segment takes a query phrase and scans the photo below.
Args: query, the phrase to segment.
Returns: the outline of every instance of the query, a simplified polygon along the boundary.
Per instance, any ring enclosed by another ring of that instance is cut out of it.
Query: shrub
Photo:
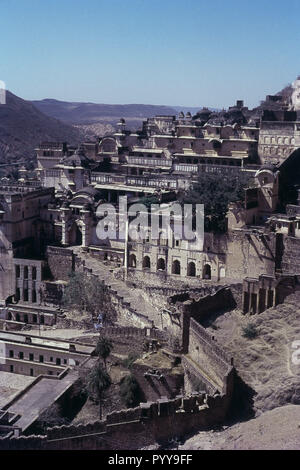
[[[138,359],[139,355],[139,354],[133,351],[130,351],[126,359],[124,359],[123,364],[123,366],[129,369],[131,368],[134,362]]]
[[[257,327],[252,323],[248,323],[245,327],[242,328],[243,334],[243,336],[249,339],[254,339],[256,336],[257,338],[258,332]]]
[[[120,385],[120,395],[123,401],[128,408],[137,406],[140,403],[142,394],[140,387],[135,377],[131,374],[123,378]]]

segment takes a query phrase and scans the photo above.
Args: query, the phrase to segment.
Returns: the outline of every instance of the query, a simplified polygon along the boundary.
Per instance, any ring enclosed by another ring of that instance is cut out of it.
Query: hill
[[[40,101],[32,101],[35,107],[47,115],[69,123],[80,124],[92,124],[98,122],[102,122],[114,124],[122,117],[130,122],[141,121],[148,117],[152,117],[156,115],[177,115],[176,109],[171,107],[156,105],[134,104],[117,105],[76,102],[69,102],[52,99],[45,99]]]
[[[66,141],[73,144],[79,143],[81,134],[79,130],[56,119],[45,115],[39,110],[29,101],[24,100],[7,91],[6,94],[6,104],[0,104],[0,161],[4,163],[22,159],[31,160],[34,156],[34,148],[42,141]]]

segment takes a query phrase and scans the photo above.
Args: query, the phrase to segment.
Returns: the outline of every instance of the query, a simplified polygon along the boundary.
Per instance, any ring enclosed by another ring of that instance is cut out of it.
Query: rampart
[[[188,433],[206,429],[221,423],[224,419],[228,410],[229,401],[227,395],[209,396],[205,393],[200,393],[187,397],[179,396],[172,400],[161,399],[153,403],[147,402],[136,408],[112,413],[107,415],[106,420],[82,425],[61,426],[47,429],[47,436],[39,436],[0,438],[0,450],[34,449],[53,450],[85,450],[106,449],[110,450],[127,449],[137,449],[157,442],[162,443],[171,438],[183,436]]]

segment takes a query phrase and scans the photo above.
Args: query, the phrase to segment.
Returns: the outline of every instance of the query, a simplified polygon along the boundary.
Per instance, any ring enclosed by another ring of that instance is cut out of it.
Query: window
[[[24,279],[28,279],[28,266],[24,266]]]
[[[41,355],[39,357],[39,362],[42,363],[44,362],[44,357],[45,356]]]
[[[143,260],[143,268],[150,268],[150,260],[149,256],[145,256]]]
[[[56,365],[61,365],[61,359],[60,358],[56,358]]]
[[[14,372],[14,366],[12,365],[10,365],[10,372]]]
[[[31,367],[30,372],[30,376],[33,376],[34,375],[34,371]]]
[[[211,279],[211,266],[209,264],[205,264],[204,266],[203,273],[203,278],[206,279]]]
[[[12,358],[14,357],[14,352],[15,351],[11,350],[9,352],[9,357]]]
[[[37,270],[35,266],[33,267],[32,268],[32,279],[35,280],[36,280],[37,272]]]
[[[20,266],[18,265],[16,265],[16,278],[20,278]]]
[[[19,352],[19,359],[24,359],[24,353],[23,352]]]
[[[133,254],[132,253],[129,257],[129,267],[137,268],[136,267],[136,256]]]
[[[181,269],[180,262],[177,260],[175,260],[172,265],[172,274],[175,274],[180,275],[181,271]]]
[[[194,262],[190,262],[188,265],[187,271],[187,275],[193,277],[197,276],[196,275],[196,266]]]
[[[32,353],[29,354],[29,359],[30,361],[34,361],[34,354]]]
[[[162,258],[160,258],[157,263],[157,269],[160,270],[165,270],[165,260]]]
[[[50,357],[50,362],[53,362],[53,357]]]

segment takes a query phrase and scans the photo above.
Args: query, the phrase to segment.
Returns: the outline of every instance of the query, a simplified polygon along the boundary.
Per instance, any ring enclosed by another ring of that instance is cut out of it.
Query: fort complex
[[[260,107],[251,111],[240,101],[226,111],[214,112],[204,108],[195,115],[159,116],[147,119],[140,130],[130,131],[121,118],[116,132],[74,148],[66,143],[42,142],[37,149],[37,165],[34,178],[22,167],[18,182],[2,179],[0,193],[0,375],[5,374],[7,385],[19,377],[13,397],[0,392],[0,448],[80,449],[113,448],[113,442],[119,442],[122,448],[141,447],[223,423],[230,410],[236,379],[234,361],[205,327],[205,321],[213,314],[238,308],[241,315],[259,314],[282,303],[299,288],[300,264],[300,122],[297,106],[281,95],[267,97]],[[93,338],[95,318],[83,322],[66,318],[60,301],[70,274],[80,272],[98,278],[106,288],[117,317],[114,325],[106,325],[101,331],[110,337],[139,342],[147,340],[153,353],[135,362],[132,368],[146,399],[136,408],[109,413],[104,420],[85,425],[73,425],[50,428],[42,436],[35,433],[35,423],[45,410],[69,397],[79,379],[81,368],[93,363],[93,341],[60,339],[46,333],[57,328],[85,328]],[[97,209],[104,203],[111,203],[118,213],[120,197],[126,195],[129,207],[137,202],[161,204],[161,211],[169,209],[203,177],[219,173],[226,179],[243,178],[247,179],[242,198],[229,204],[225,231],[205,231],[203,243],[167,235],[163,231],[158,239],[152,239],[150,233],[135,241],[126,230],[124,239],[99,238]],[[160,354],[164,364],[153,371],[150,358]]]

